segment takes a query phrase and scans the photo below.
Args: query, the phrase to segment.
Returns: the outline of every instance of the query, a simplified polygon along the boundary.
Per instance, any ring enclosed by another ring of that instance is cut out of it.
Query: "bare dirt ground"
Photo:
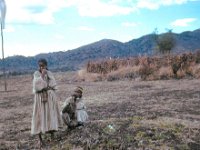
[[[78,150],[86,149],[107,150],[123,149],[136,150],[200,150],[200,80],[195,79],[191,80],[184,79],[180,80],[146,81],[119,81],[109,82],[105,81],[101,82],[72,82],[73,74],[67,73],[59,73],[55,74],[59,89],[57,92],[58,100],[60,104],[71,94],[76,85],[81,85],[84,89],[84,96],[90,120],[84,127],[71,130],[60,131],[56,133],[54,139],[50,139],[48,134],[44,135],[46,146],[42,149],[63,150],[71,149]],[[25,75],[21,76],[9,77],[8,81],[8,91],[4,93],[3,79],[0,79],[0,149],[28,149],[39,149],[37,144],[38,140],[37,137],[30,134],[32,112],[33,106],[32,81],[32,75]]]

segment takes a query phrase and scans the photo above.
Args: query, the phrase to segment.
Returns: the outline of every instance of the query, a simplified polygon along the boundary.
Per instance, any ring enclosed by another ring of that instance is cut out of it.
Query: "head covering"
[[[38,64],[41,63],[42,63],[47,66],[47,60],[43,58],[42,58],[38,60]]]
[[[74,91],[77,92],[83,93],[83,88],[79,86],[77,86]]]

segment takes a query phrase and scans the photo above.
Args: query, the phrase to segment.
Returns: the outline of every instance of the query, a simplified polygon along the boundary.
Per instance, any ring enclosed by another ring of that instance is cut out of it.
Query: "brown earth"
[[[142,150],[167,150],[171,149],[180,150],[200,150],[200,144],[200,80],[195,79],[189,80],[185,79],[177,80],[147,81],[119,81],[109,82],[105,81],[99,82],[73,82],[73,73],[56,73],[55,76],[60,89],[57,91],[58,99],[60,104],[69,96],[76,85],[80,85],[84,87],[84,96],[90,120],[84,127],[71,130],[64,130],[56,133],[54,139],[50,139],[48,134],[44,135],[46,146],[42,149],[61,149],[65,150],[70,149],[79,150],[86,149],[113,150],[117,149]],[[32,82],[32,75],[24,75],[22,76],[9,77],[8,81],[8,91],[4,93],[3,79],[0,79],[0,131],[0,149],[38,149],[38,138],[30,134],[31,121],[33,105]]]

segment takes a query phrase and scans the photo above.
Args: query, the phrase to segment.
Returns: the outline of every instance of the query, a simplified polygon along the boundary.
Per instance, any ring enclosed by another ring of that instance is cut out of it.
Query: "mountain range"
[[[157,54],[155,50],[156,44],[155,38],[155,34],[151,34],[145,35],[137,39],[134,39],[130,41],[123,43],[122,42],[110,39],[105,39],[86,45],[80,47],[72,50],[41,54],[32,57],[18,56],[14,56],[5,58],[4,64],[7,72],[15,74],[28,73],[32,72],[37,69],[37,60],[40,58],[46,58],[48,62],[49,69],[56,71],[62,71],[77,70],[84,66],[88,61],[91,61],[101,59],[117,58],[130,57],[146,55],[151,56]],[[192,31],[186,31],[179,34],[175,33],[172,33],[176,43],[175,47],[172,49],[172,53],[181,53],[190,51],[191,52],[200,49],[200,29]],[[4,61],[0,60],[0,75],[3,69],[3,62]]]

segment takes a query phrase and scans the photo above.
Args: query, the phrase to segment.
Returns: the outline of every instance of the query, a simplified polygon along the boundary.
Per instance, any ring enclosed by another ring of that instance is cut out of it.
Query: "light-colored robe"
[[[52,73],[49,71],[47,71],[48,78],[47,80],[47,76],[43,79],[40,72],[38,71],[37,70],[34,74],[33,81],[34,104],[33,111],[31,127],[31,134],[35,134],[44,133],[48,131],[55,130],[57,131],[60,128],[58,127],[62,127],[62,120],[60,115],[60,111],[55,91],[57,88],[56,82],[54,77]],[[40,93],[41,90],[47,87],[48,86],[53,89],[51,89],[47,91],[48,96],[48,100],[45,102],[43,102],[42,97],[43,99],[42,93]]]
[[[80,122],[85,123],[88,119],[88,115],[86,111],[86,107],[84,103],[83,104],[83,99],[81,98],[79,99],[77,99],[76,108],[77,121]]]
[[[85,123],[88,119],[88,115],[86,111],[86,107],[84,103],[83,104],[83,99],[81,98],[77,98],[75,110],[72,109],[70,110],[74,111],[75,115],[75,118],[70,118],[70,115],[68,115],[74,112],[62,113],[64,123],[67,125],[69,125],[71,121],[73,121]],[[68,97],[70,98],[67,98],[64,102],[62,106],[62,110],[72,103],[74,102],[72,97]]]
[[[75,126],[77,124],[76,113],[76,105],[74,101],[73,97],[68,97],[70,98],[67,98],[64,102],[62,106],[62,111],[61,113],[64,124],[68,126]]]

